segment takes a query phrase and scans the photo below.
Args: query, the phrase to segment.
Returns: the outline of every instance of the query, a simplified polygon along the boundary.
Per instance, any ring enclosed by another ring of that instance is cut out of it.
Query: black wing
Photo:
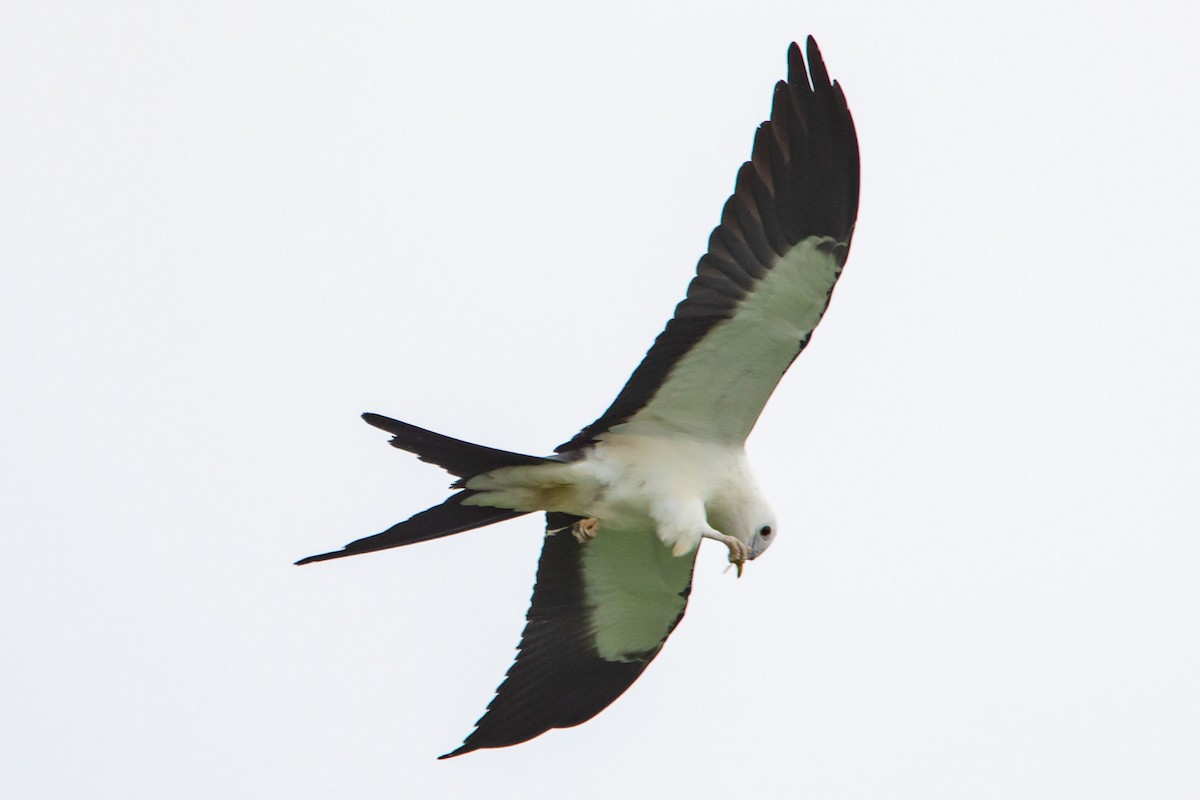
[[[824,312],[848,252],[857,212],[859,187],[859,152],[854,125],[840,86],[831,82],[814,39],[807,42],[811,82],[798,46],[793,43],[788,51],[788,80],[776,85],[770,119],[757,129],[750,161],[738,172],[734,194],[727,203],[683,302],[606,413],[558,449],[558,453],[589,446],[598,436],[620,424],[651,432],[664,429],[722,442],[743,442],[782,375],[805,345]]]
[[[527,741],[553,728],[571,727],[589,720],[616,700],[644,671],[683,616],[691,586],[695,555],[674,558],[652,530],[618,530],[601,527],[596,537],[582,545],[568,529],[579,518],[564,514],[547,514],[547,534],[538,567],[536,584],[517,658],[486,712],[461,747],[441,757],[449,758],[483,748],[505,747]]]

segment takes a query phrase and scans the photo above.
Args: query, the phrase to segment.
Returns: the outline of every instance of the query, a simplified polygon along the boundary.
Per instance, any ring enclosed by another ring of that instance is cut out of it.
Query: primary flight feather
[[[524,455],[468,443],[376,414],[364,414],[365,421],[392,434],[391,444],[456,475],[452,497],[380,533],[348,543],[343,549],[302,559],[300,565],[436,539],[538,511],[546,512],[546,534],[519,654],[485,713],[461,746],[441,758],[524,742],[549,730],[581,724],[603,710],[632,684],[658,652],[685,612],[698,544],[704,537],[723,543],[737,568],[761,554],[777,537],[778,525],[749,468],[743,445],[780,378],[806,345],[825,311],[848,254],[858,207],[859,157],[854,125],[840,86],[830,79],[814,39],[807,40],[808,69],[796,43],[788,49],[788,79],[776,84],[770,117],[755,133],[751,159],[743,165],[683,302],[607,411],[547,457]]]

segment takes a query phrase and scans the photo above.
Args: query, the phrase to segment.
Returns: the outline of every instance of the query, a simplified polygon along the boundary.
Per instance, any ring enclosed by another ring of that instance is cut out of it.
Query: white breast
[[[639,434],[611,431],[602,435],[594,448],[578,466],[600,489],[588,514],[623,527],[647,524],[656,506],[670,505],[685,513],[685,506],[696,504],[698,513],[713,502],[742,495],[747,486],[756,493],[757,489],[742,446],[704,441],[689,438]]]

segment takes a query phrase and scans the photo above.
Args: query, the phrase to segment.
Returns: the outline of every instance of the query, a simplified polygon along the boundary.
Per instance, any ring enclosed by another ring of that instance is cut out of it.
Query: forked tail
[[[478,528],[529,513],[487,506],[465,505],[463,501],[479,493],[465,489],[453,495],[441,504],[421,512],[381,533],[355,540],[339,550],[307,557],[296,562],[300,565],[381,550],[430,540]],[[422,460],[439,466],[459,478],[453,486],[461,488],[466,479],[501,467],[539,465],[553,460],[495,449],[459,440],[380,415],[367,413],[362,416],[366,422],[392,434],[391,445],[415,454]]]

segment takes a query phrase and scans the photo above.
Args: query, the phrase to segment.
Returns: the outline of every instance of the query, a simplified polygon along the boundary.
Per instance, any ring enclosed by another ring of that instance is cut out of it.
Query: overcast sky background
[[[4,557],[0,561],[0,792],[9,797],[291,798],[720,796],[837,798],[1190,797],[1200,796],[1200,542],[1197,387],[1200,12],[1196,3],[701,3],[685,4],[244,3],[5,3],[0,13],[0,348]],[[514,656],[542,537],[534,517],[404,550],[297,569],[290,562],[380,530],[444,497],[443,473],[395,450],[357,415],[370,410],[497,447],[544,454],[603,411],[679,301],[785,67],[786,44],[813,32],[850,101],[862,144],[862,202],[854,248],[827,317],[762,416],[749,450],[781,522],[779,543],[735,581],[719,545],[703,547],[688,616],[640,682],[595,721],[512,748],[436,763],[470,731]]]

